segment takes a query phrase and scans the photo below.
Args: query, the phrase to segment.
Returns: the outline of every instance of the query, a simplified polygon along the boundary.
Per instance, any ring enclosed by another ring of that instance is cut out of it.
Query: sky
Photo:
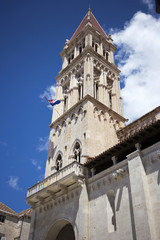
[[[54,97],[56,80],[55,79],[61,69],[62,63],[61,58],[59,54],[62,50],[66,39],[70,39],[71,37],[90,7],[94,15],[105,31],[107,35],[111,34],[117,49],[115,57],[116,63],[121,71],[121,83],[125,117],[131,122],[159,105],[160,99],[159,93],[160,87],[160,15],[155,13],[155,6],[153,0],[124,0],[118,1],[98,0],[80,0],[82,1],[70,0],[66,1],[62,0],[57,1],[51,0],[0,0],[0,86],[1,90],[0,99],[0,173],[0,202],[3,202],[17,212],[19,212],[29,207],[25,202],[25,198],[27,193],[27,188],[32,186],[44,178],[45,166],[47,155],[49,130],[49,125],[51,121],[52,112],[43,98],[44,94],[49,98]]]

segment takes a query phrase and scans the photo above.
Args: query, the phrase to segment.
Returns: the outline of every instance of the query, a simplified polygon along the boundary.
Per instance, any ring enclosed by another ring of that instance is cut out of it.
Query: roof
[[[17,213],[6,205],[4,203],[0,202],[0,210],[13,214],[17,214]]]
[[[16,212],[6,205],[4,203],[0,202],[0,211],[2,211],[12,214],[19,216],[22,215],[26,215],[31,216],[32,212],[32,209],[30,208],[23,211],[19,213]]]
[[[127,137],[122,141],[110,148],[103,152],[97,156],[88,160],[84,165],[88,167],[93,167],[101,165],[105,168],[107,166],[107,162],[110,161],[111,157],[114,156],[118,157],[118,162],[125,159],[128,154],[136,150],[135,145],[136,143],[140,143],[143,149],[155,143],[160,141],[160,120],[158,119],[145,126],[144,126],[132,135],[131,135]]]
[[[30,208],[28,209],[27,209],[19,213],[19,215],[27,215],[31,216],[32,214],[32,209]]]
[[[73,35],[70,40],[71,41],[78,36],[79,33],[83,30],[86,25],[86,23],[90,22],[95,29],[99,32],[106,38],[107,38],[107,35],[106,34],[96,19],[91,11],[91,10],[90,8],[80,24],[77,29]]]

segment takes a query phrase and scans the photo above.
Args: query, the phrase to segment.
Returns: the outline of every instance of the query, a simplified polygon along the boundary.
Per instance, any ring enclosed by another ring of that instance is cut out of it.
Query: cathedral
[[[62,102],[54,106],[52,120],[50,126],[50,132],[48,152],[44,179],[28,189],[26,201],[32,208],[32,214],[29,240],[137,240],[160,240],[160,121],[160,106],[126,126],[127,119],[123,116],[123,107],[120,89],[120,71],[115,64],[114,57],[115,48],[111,35],[107,36],[90,9],[85,16],[70,40],[66,40],[61,54],[62,60],[62,68],[56,79],[56,98]]]

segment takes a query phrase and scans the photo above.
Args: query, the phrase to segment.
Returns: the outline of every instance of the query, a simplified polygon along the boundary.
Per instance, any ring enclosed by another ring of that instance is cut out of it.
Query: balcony
[[[46,198],[51,196],[54,198],[60,194],[67,193],[69,187],[75,184],[79,184],[83,183],[83,182],[87,176],[87,169],[81,164],[75,161],[53,174],[29,188],[27,193],[26,202],[32,207],[36,203],[39,201],[43,203]]]

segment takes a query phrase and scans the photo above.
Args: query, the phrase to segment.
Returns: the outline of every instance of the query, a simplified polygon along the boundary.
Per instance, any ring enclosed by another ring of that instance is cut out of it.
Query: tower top
[[[89,8],[87,13],[81,22],[77,29],[73,35],[70,40],[71,41],[77,37],[82,30],[83,32],[83,30],[87,24],[88,23],[90,23],[95,30],[97,30],[101,35],[102,33],[103,37],[107,38],[107,36],[105,32],[102,28],[93,14],[90,8]]]

